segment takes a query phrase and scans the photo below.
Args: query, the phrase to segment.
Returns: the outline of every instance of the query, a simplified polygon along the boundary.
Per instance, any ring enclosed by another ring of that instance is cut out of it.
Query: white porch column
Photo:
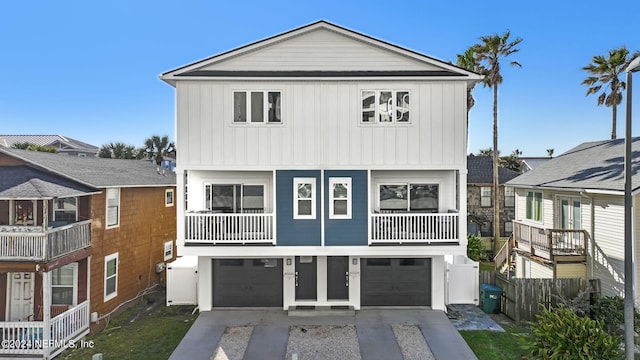
[[[458,225],[459,231],[459,239],[460,245],[464,247],[466,254],[467,240],[467,177],[468,169],[463,169],[458,171],[458,179],[459,187],[458,191],[459,201]]]
[[[43,272],[42,275],[42,290],[43,328],[43,340],[48,341],[52,339],[52,335],[50,330],[50,310],[52,298],[51,293],[51,285],[52,283],[51,272]],[[44,357],[47,358],[51,350],[50,346],[44,346],[43,350],[44,352]]]

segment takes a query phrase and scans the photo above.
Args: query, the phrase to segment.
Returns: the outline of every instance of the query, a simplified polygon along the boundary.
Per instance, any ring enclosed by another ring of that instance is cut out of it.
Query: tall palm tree
[[[493,177],[494,233],[494,252],[499,251],[500,223],[500,205],[498,167],[499,162],[498,153],[498,86],[504,81],[501,72],[501,60],[519,51],[516,46],[522,42],[522,38],[517,38],[511,42],[509,38],[511,32],[507,31],[501,35],[497,34],[479,37],[480,43],[473,46],[473,49],[482,74],[485,75],[483,82],[483,86],[492,88],[493,94]],[[515,61],[511,61],[509,65],[521,67],[521,64]]]
[[[473,47],[469,47],[463,54],[456,54],[456,62],[457,66],[467,70],[480,73],[480,68],[475,56],[475,53]],[[467,145],[468,147],[469,129],[469,113],[471,109],[475,104],[475,100],[473,96],[473,91],[475,87],[476,83],[475,82],[467,85],[467,112],[466,116],[467,132]]]
[[[626,89],[626,83],[619,78],[628,66],[630,62],[640,55],[638,51],[629,57],[629,52],[624,45],[619,48],[610,50],[607,57],[600,55],[594,56],[590,64],[581,68],[591,75],[582,81],[582,85],[589,86],[586,95],[596,94],[602,91],[597,100],[597,105],[600,106],[604,105],[612,108],[612,126],[611,139],[616,139],[617,106],[621,103],[622,97],[622,91]]]
[[[175,147],[174,143],[170,141],[168,136],[161,137],[157,135],[154,135],[149,138],[145,140],[144,148],[148,158],[154,160],[157,166],[157,171],[160,172],[161,170],[161,165],[164,157],[175,151]]]

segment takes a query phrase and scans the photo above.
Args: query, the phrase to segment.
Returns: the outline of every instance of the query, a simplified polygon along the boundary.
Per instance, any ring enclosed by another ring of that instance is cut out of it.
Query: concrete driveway
[[[337,358],[383,359],[387,360],[402,359],[477,359],[462,337],[442,311],[415,309],[417,310],[367,309],[344,315],[302,316],[288,316],[287,312],[279,310],[217,310],[201,313],[170,358],[172,360],[191,359],[195,360],[228,359],[240,358],[246,360],[285,359],[298,360]],[[340,353],[338,348],[335,355],[329,355],[321,349],[311,353],[304,353],[300,346],[312,346],[304,344],[293,346],[295,330],[307,333],[302,335],[321,337],[318,341],[327,340],[329,345],[321,345],[326,349],[340,347],[342,343],[349,343],[349,336],[353,338],[352,343],[343,346],[355,347],[355,353]],[[407,341],[402,341],[397,331],[408,331],[412,329],[420,330],[413,332],[414,338]],[[420,345],[412,345],[411,342],[421,341],[425,350],[416,356],[416,352]],[[338,338],[325,338],[327,333],[335,333]],[[322,333],[312,331],[319,329],[328,330]],[[231,342],[226,340],[236,338]],[[419,338],[415,338],[416,332]]]

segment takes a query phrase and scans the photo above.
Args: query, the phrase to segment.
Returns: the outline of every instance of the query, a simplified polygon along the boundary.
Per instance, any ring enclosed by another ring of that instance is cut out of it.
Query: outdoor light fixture
[[[629,65],[626,69],[626,118],[625,141],[624,170],[624,178],[625,182],[624,193],[624,264],[625,274],[624,287],[625,291],[624,306],[624,333],[625,353],[627,360],[633,360],[635,347],[634,340],[634,276],[632,218],[632,141],[633,143],[632,134],[632,73],[640,70],[640,57],[636,57]]]

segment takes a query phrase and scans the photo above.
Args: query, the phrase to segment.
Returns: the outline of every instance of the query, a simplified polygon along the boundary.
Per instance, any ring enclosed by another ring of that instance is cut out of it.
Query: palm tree
[[[474,50],[474,47],[471,47],[462,54],[457,54],[457,58],[456,62],[457,66],[467,70],[480,73],[481,69],[477,61]],[[475,100],[472,94],[476,83],[472,83],[474,84],[468,86],[467,91],[467,115],[470,110],[475,104]],[[467,126],[468,124],[468,115],[467,117]]]
[[[592,58],[592,63],[581,68],[591,74],[587,78],[583,80],[582,84],[588,87],[586,95],[596,94],[602,91],[597,100],[597,105],[600,106],[604,105],[612,108],[612,126],[611,139],[616,139],[616,134],[617,106],[621,103],[622,97],[622,91],[626,89],[626,83],[620,80],[620,76],[628,66],[630,62],[640,55],[638,51],[629,58],[629,52],[624,45],[622,47],[615,49],[609,51],[608,57],[597,55]]]
[[[149,138],[145,140],[144,148],[147,158],[155,161],[157,168],[159,174],[161,170],[161,165],[164,157],[175,151],[175,147],[174,143],[170,141],[168,136],[161,137],[157,135],[154,135]]]
[[[512,41],[508,40],[511,32],[507,31],[501,35],[496,34],[494,35],[480,37],[481,42],[473,46],[473,49],[482,74],[484,75],[483,84],[486,87],[492,87],[493,93],[493,168],[494,224],[494,253],[499,250],[500,225],[499,218],[499,201],[500,197],[498,192],[499,188],[498,167],[499,162],[498,153],[498,86],[504,81],[501,72],[501,60],[519,51],[516,46],[522,42],[522,38],[517,38]],[[521,67],[520,63],[511,60],[510,65]]]

